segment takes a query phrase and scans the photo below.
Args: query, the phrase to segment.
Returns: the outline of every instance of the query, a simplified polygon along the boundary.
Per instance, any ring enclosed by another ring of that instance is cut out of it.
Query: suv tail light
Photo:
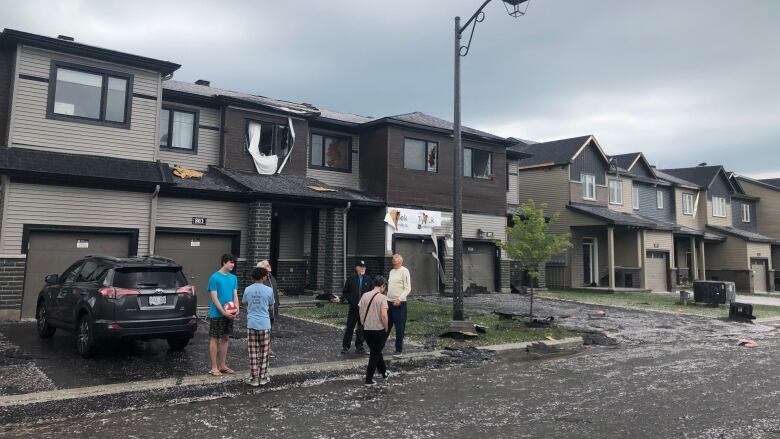
[[[186,294],[194,296],[195,294],[195,287],[192,285],[188,285],[183,287],[177,288],[176,293],[179,294]]]
[[[113,299],[124,296],[133,295],[140,295],[139,291],[112,287],[105,287],[98,290],[101,295],[106,298]]]

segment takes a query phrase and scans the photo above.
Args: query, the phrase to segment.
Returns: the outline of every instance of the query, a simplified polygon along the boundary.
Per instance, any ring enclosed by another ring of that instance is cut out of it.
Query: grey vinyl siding
[[[506,241],[506,218],[502,216],[495,216],[475,214],[465,214],[464,212],[462,222],[462,228],[463,236],[467,238],[477,238],[478,236],[477,230],[480,229],[486,232],[494,232],[494,238],[502,241]]]
[[[639,207],[638,213],[655,220],[671,223],[675,223],[675,203],[673,199],[673,188],[669,187],[655,187],[651,185],[642,184],[635,181],[634,183],[639,191]],[[663,209],[657,209],[657,191],[663,192],[664,205]]]
[[[197,139],[197,148],[195,153],[173,151],[169,149],[160,148],[159,153],[159,160],[174,165],[179,165],[197,170],[206,171],[209,165],[217,166],[219,163],[220,145],[220,130],[204,129],[198,128]],[[185,105],[166,101],[161,105],[164,107],[169,105],[175,108],[194,110],[198,110],[199,126],[221,128],[220,113],[218,109]]]
[[[302,259],[304,248],[304,217],[293,211],[285,211],[285,215],[280,212],[279,219],[279,259]]]
[[[642,159],[639,159],[632,169],[630,171],[634,174],[645,177],[650,178],[655,178],[651,170],[645,163]]]
[[[606,185],[606,173],[608,169],[608,165],[598,151],[596,146],[590,143],[570,165],[570,179],[573,181],[580,181],[582,172],[595,175],[597,185]]]
[[[351,172],[332,171],[321,169],[315,169],[309,168],[309,157],[311,150],[311,137],[307,141],[307,154],[306,156],[307,176],[316,179],[333,186],[342,187],[359,190],[360,186],[359,159],[359,136],[327,131],[324,130],[314,129],[315,134],[333,134],[339,136],[351,137],[352,141],[352,145]]]
[[[241,239],[240,252],[242,256],[246,255],[246,247],[248,212],[248,205],[244,203],[168,197],[160,196],[157,202],[157,214],[156,227],[169,227],[185,229],[203,229],[241,231]],[[202,217],[207,218],[207,225],[192,225],[192,217]]]
[[[14,98],[11,143],[31,148],[59,152],[97,155],[139,160],[154,160],[156,144],[156,132],[158,120],[158,101],[132,97],[131,124],[129,129],[86,124],[77,122],[47,119],[46,114],[49,84],[18,78],[17,94]],[[158,97],[160,77],[158,73],[22,46],[19,74],[49,79],[51,59],[133,74],[133,93]]]
[[[711,200],[713,196],[716,196],[726,198],[728,203],[730,199],[731,192],[731,188],[726,178],[720,172],[717,177],[713,182],[709,188],[707,194],[707,198]]]
[[[3,254],[20,254],[24,224],[39,224],[73,226],[86,226],[137,229],[139,233],[138,255],[147,255],[149,248],[149,225],[151,193],[132,192],[85,188],[79,188],[11,182],[6,195],[9,201],[6,205],[4,230],[0,231],[4,237],[2,250]]]
[[[724,217],[716,216],[713,215],[713,210],[714,204],[712,200],[712,197],[708,191],[707,197],[702,197],[702,201],[704,201],[704,206],[706,206],[706,215],[702,218],[706,218],[707,224],[723,226],[732,226],[732,204],[729,196],[726,197],[726,211]]]
[[[507,203],[511,205],[515,205],[520,204],[519,198],[518,175],[518,164],[516,160],[508,160],[508,167],[509,173],[507,177],[508,179]]]
[[[732,199],[732,223],[735,228],[757,233],[756,214],[756,203],[751,201],[736,199]],[[749,206],[750,212],[750,222],[743,222],[742,213],[743,205]]]

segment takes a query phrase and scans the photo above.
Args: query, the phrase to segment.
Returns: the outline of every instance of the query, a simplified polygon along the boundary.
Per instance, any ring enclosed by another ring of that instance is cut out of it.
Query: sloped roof
[[[696,188],[702,188],[699,184],[676,176],[665,172],[666,171],[656,169],[655,171],[658,178],[664,180],[668,181],[675,184],[684,186],[688,186]]]
[[[256,105],[291,114],[305,116],[320,115],[319,110],[311,105],[291,102],[262,96],[222,89],[214,87],[179,81],[173,80],[167,80],[162,82],[164,91],[194,95],[212,99],[216,101],[240,102],[250,105]]]
[[[726,237],[709,231],[696,229],[684,226],[678,226],[678,230],[673,233],[683,235],[690,235],[702,237],[706,240],[711,241],[725,241]]]
[[[509,151],[527,155],[527,158],[522,158],[519,164],[521,168],[530,166],[566,164],[570,162],[581,148],[593,137],[590,135],[530,144],[516,144],[508,148]]]
[[[170,175],[173,185],[165,190],[165,192],[200,193],[207,192],[225,194],[232,194],[236,195],[244,193],[244,189],[242,187],[213,169],[209,169],[201,178],[195,178],[185,179],[173,176],[172,171]]]
[[[676,230],[676,226],[668,223],[658,222],[646,217],[637,214],[620,212],[610,209],[606,207],[579,203],[571,203],[568,207],[573,210],[593,217],[596,217],[608,223],[620,226],[627,226],[665,230]]]
[[[630,153],[610,156],[610,158],[615,159],[619,167],[626,170],[630,170],[632,166],[641,155],[642,154],[638,152],[633,152],[635,153]]]
[[[759,181],[763,182],[770,185],[780,188],[780,178],[773,178],[771,179],[760,179]]]
[[[354,124],[361,124],[369,122],[374,120],[373,117],[357,115],[318,107],[320,114],[319,118],[326,119]]]
[[[720,172],[725,172],[722,166],[718,165],[713,166],[701,166],[685,168],[667,169],[663,169],[662,172],[694,183],[698,186],[704,188],[708,188],[712,183]],[[728,179],[727,174],[726,177]]]
[[[772,243],[773,239],[760,234],[743,230],[728,226],[720,226],[707,224],[707,228],[720,232],[732,235],[751,242],[768,243]]]
[[[168,167],[167,163],[124,159],[100,156],[44,151],[16,147],[12,148],[0,147],[0,169],[5,173],[23,178],[46,178],[67,181],[117,182],[128,185],[137,186],[149,186],[169,184],[170,180],[167,176]]]
[[[453,123],[449,121],[430,115],[420,112],[408,113],[385,117],[371,121],[368,123],[394,122],[409,125],[435,129],[443,132],[450,133],[453,131]],[[462,126],[461,131],[464,136],[485,140],[496,143],[508,144],[509,142],[506,138],[464,126]]]
[[[313,178],[288,175],[260,175],[255,172],[218,168],[211,168],[244,188],[249,192],[270,197],[282,197],[288,199],[292,198],[314,202],[333,203],[342,203],[351,202],[362,205],[380,206],[385,204],[381,199],[362,192],[346,188],[331,186]],[[317,191],[307,186],[313,186],[333,189],[333,191]]]

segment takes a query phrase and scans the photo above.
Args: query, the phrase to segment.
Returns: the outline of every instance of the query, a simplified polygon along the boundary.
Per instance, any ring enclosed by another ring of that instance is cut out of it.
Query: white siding
[[[175,165],[179,165],[197,170],[206,171],[209,165],[218,165],[219,161],[220,143],[220,131],[208,129],[200,129],[199,127],[197,137],[197,153],[193,154],[182,152],[171,151],[170,149],[160,149],[159,154],[160,161],[169,163],[171,166]],[[199,125],[204,126],[220,128],[220,113],[218,109],[199,107],[179,104],[170,102],[171,107],[195,110],[199,110]],[[163,102],[163,107],[170,103]]]
[[[516,205],[520,203],[519,198],[518,165],[516,160],[509,160],[508,163],[509,174],[507,175],[509,188],[507,192],[507,203],[511,205]]]
[[[50,151],[98,155],[140,160],[154,160],[155,140],[158,117],[158,101],[140,98],[132,98],[131,123],[130,129],[101,126],[69,121],[46,119],[46,112],[49,84],[23,79],[19,79],[17,93],[14,99],[13,136],[11,144]],[[22,48],[19,74],[49,78],[50,63],[52,58],[77,64],[108,69],[134,75],[132,92],[158,97],[158,84],[161,78],[158,73],[26,47]]]
[[[8,201],[5,215],[5,228],[2,232],[4,236],[2,254],[18,254],[21,248],[23,228],[24,224],[37,224],[106,227],[137,229],[139,233],[138,255],[148,255],[148,239],[151,193],[130,192],[122,191],[65,187],[33,184],[11,183],[7,193]]]
[[[350,137],[352,138],[352,167],[351,172],[347,173],[348,172],[331,171],[319,169],[312,169],[308,167],[309,161],[309,156],[311,149],[311,139],[307,139],[307,176],[321,181],[329,185],[359,190],[359,136],[355,135]],[[327,134],[330,132],[317,130],[317,132]],[[345,134],[334,133],[333,134],[342,136]]]
[[[240,251],[242,258],[246,253],[246,245],[248,214],[248,205],[244,203],[165,197],[158,198],[157,213],[157,227],[165,227],[223,230],[241,230],[241,244]],[[207,222],[206,226],[192,224],[192,217],[207,217]]]

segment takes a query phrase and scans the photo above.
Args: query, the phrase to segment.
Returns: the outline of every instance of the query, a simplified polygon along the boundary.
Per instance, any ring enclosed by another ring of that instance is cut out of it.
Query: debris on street
[[[740,339],[738,343],[738,345],[746,347],[753,348],[758,347],[758,345],[754,340],[748,339]]]
[[[588,332],[582,335],[584,345],[614,346],[618,344],[617,339],[606,336],[604,333],[596,332]]]

